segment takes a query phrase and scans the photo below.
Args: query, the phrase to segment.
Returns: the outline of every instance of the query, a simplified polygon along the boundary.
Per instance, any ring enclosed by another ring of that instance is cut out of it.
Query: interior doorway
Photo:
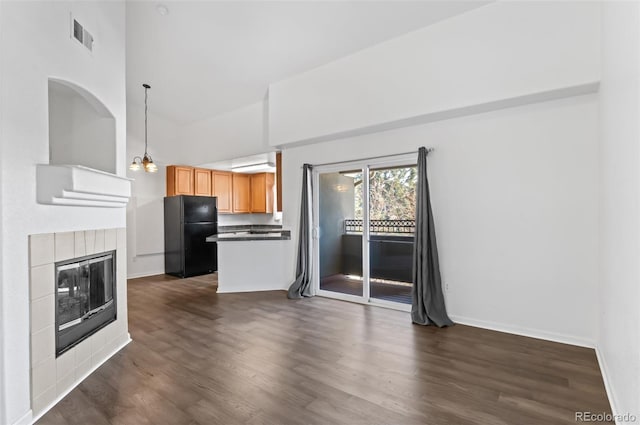
[[[315,287],[319,295],[356,302],[377,304],[404,310],[410,310],[412,283],[412,263],[415,217],[417,171],[414,154],[409,158],[396,158],[378,161],[374,163],[351,163],[317,167],[314,171],[314,203]]]

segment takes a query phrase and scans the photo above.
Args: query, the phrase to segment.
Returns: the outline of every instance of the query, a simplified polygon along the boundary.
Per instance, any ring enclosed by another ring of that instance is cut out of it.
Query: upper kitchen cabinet
[[[167,166],[166,175],[166,180],[167,196],[186,195],[194,195],[194,171],[192,167],[169,165],[171,166]]]
[[[250,213],[251,211],[252,198],[251,193],[251,175],[248,174],[232,173],[232,191],[233,213]]]
[[[223,171],[211,170],[211,184],[212,196],[218,197],[218,213],[233,213],[233,192],[232,173]]]
[[[194,168],[193,172],[194,176],[194,194],[197,196],[212,196],[212,171],[208,169],[198,168]]]
[[[259,173],[250,175],[251,179],[251,213],[273,213],[274,209],[274,191],[275,177],[274,173]]]

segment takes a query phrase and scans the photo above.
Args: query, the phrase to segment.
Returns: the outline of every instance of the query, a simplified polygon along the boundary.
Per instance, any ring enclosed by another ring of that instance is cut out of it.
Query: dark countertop
[[[252,241],[275,240],[291,240],[291,234],[289,230],[283,230],[281,225],[231,225],[229,226],[219,226],[218,230],[218,234],[207,237],[205,241],[210,242],[237,241]]]
[[[282,231],[282,225],[222,225],[218,227],[218,234],[227,233],[243,232],[254,231],[258,232],[265,231]]]

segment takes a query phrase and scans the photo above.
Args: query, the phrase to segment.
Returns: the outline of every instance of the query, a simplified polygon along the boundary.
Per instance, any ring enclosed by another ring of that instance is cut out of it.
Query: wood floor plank
[[[357,424],[377,425],[566,424],[575,423],[575,410],[611,413],[594,350],[460,325],[444,329],[412,325],[407,313],[317,297],[296,301],[287,300],[283,291],[217,295],[215,275],[179,279],[163,275],[129,280],[128,293],[129,327],[133,342],[110,359],[37,422],[42,425],[80,424],[129,425],[163,424],[206,425],[312,425]]]

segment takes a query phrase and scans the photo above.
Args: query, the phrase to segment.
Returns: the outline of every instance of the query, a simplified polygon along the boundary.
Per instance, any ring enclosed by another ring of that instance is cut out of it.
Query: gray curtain
[[[311,222],[309,201],[311,198],[312,189],[310,177],[312,166],[308,164],[304,164],[303,169],[302,188],[300,218],[298,248],[296,272],[296,278],[289,288],[287,296],[291,299],[298,299],[312,296],[311,289],[311,270],[310,243],[309,237]]]
[[[413,323],[424,325],[434,324],[439,327],[450,326],[454,324],[447,315],[442,287],[437,248],[434,222],[431,205],[427,172],[427,148],[421,147],[418,153],[418,173],[416,211],[416,221],[413,256],[413,277],[412,308],[411,315]]]

